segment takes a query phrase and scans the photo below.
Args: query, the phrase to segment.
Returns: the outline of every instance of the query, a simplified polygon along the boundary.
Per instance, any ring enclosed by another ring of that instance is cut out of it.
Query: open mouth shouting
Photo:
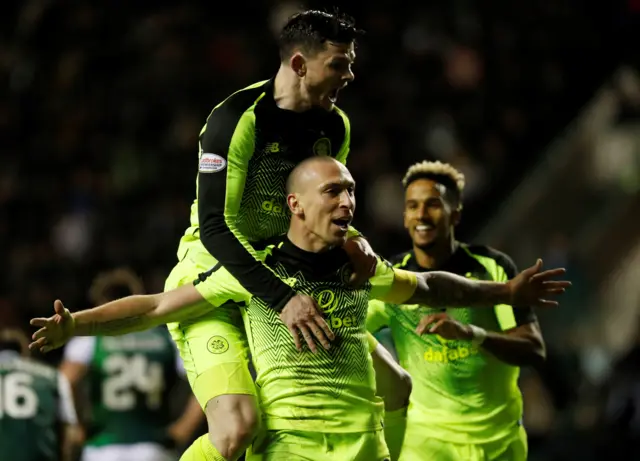
[[[337,227],[340,232],[345,234],[348,230],[349,225],[351,224],[352,219],[353,218],[348,216],[346,217],[332,219],[332,224]]]

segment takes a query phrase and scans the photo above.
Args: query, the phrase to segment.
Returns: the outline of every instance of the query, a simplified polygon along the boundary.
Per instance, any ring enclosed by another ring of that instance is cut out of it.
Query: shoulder
[[[268,82],[264,81],[249,86],[234,93],[214,108],[207,118],[206,124],[201,134],[203,144],[219,143],[228,144],[244,114],[250,111],[262,97],[265,93],[265,88]]]
[[[505,253],[486,245],[463,244],[464,248],[473,256],[478,256],[482,258],[486,258],[494,261],[496,265],[501,266],[509,278],[514,277],[518,271],[514,262],[510,256]]]
[[[238,117],[258,102],[262,98],[266,91],[269,81],[260,81],[239,90],[232,94],[214,108],[209,117],[209,121],[214,115],[218,116],[221,114],[233,114],[238,116]]]

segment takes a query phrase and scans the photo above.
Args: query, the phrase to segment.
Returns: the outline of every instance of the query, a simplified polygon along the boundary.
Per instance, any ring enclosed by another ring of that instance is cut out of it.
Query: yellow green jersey
[[[336,337],[328,351],[319,346],[315,355],[305,345],[303,351],[297,351],[290,333],[276,312],[260,298],[247,296],[244,318],[253,362],[257,373],[256,386],[266,429],[348,433],[379,430],[381,426],[383,403],[376,395],[375,376],[370,355],[366,320],[369,299],[404,289],[396,281],[395,272],[390,263],[379,260],[375,276],[363,286],[358,288],[351,287],[348,283],[352,271],[348,255],[341,247],[322,253],[311,253],[298,248],[285,237],[258,253],[266,265],[298,292],[311,296],[316,300]],[[205,299],[217,296],[218,288],[207,286],[207,277],[201,277],[193,283]]]
[[[467,341],[446,340],[436,335],[418,336],[415,331],[420,319],[425,315],[445,311],[452,317],[465,324],[473,324],[490,331],[505,331],[520,325],[537,321],[531,308],[500,305],[489,308],[456,308],[438,309],[420,305],[401,305],[372,301],[369,308],[367,328],[374,333],[387,326],[390,330],[400,364],[412,375],[413,385],[407,421],[408,429],[418,426],[425,436],[462,444],[478,444],[500,439],[518,430],[522,415],[522,397],[518,387],[519,368],[505,363]],[[514,264],[508,256],[487,247],[461,244],[440,270],[451,272],[472,279],[503,282],[513,277],[518,273]],[[417,264],[413,251],[392,259],[395,267],[417,272],[427,272]]]

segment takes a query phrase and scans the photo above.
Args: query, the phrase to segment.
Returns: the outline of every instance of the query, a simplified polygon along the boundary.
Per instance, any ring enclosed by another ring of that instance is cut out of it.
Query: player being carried
[[[374,298],[397,304],[407,303],[440,306],[490,306],[502,304],[552,303],[543,298],[563,292],[570,283],[550,280],[563,272],[562,268],[540,273],[539,263],[508,281],[498,282],[475,281],[444,272],[417,273],[398,269],[378,258],[374,276],[362,286],[354,287],[348,283],[351,265],[343,246],[355,208],[353,179],[344,165],[328,157],[315,157],[299,164],[289,177],[287,203],[292,215],[287,236],[266,243],[259,256],[268,267],[302,293],[315,298],[336,328],[334,341],[329,349],[322,349],[316,354],[300,352],[291,341],[286,327],[267,303],[247,292],[241,301],[248,306],[243,310],[257,376],[260,401],[267,432],[264,438],[255,442],[249,460],[303,459],[326,460],[384,460],[390,457],[381,432],[382,402],[376,397],[375,378],[369,351],[378,346],[368,340],[365,323],[369,298]],[[146,328],[172,320],[181,320],[201,314],[203,301],[219,295],[221,290],[212,274],[203,274],[192,283],[162,294],[129,297],[88,310],[72,314],[56,300],[54,317],[31,320],[33,325],[41,327],[33,336],[31,347],[47,351],[61,346],[74,335],[119,334]],[[221,351],[229,346],[222,338],[217,338],[211,347]],[[183,459],[211,459],[203,446],[201,453]],[[225,289],[239,294],[238,288],[226,285]]]
[[[474,309],[470,308],[442,309],[431,303],[384,303],[374,300],[370,305],[367,327],[372,333],[389,326],[400,363],[412,376],[413,386],[408,413],[406,434],[400,456],[400,460],[415,461],[465,460],[474,459],[521,461],[526,459],[527,448],[526,435],[522,426],[522,398],[517,385],[519,367],[538,363],[545,358],[544,342],[532,307],[550,304],[534,299],[496,302],[492,309]],[[420,272],[445,270],[470,279],[502,282],[516,276],[517,270],[509,256],[485,246],[469,245],[455,240],[454,229],[461,217],[464,176],[449,164],[425,161],[411,166],[404,177],[405,197],[404,224],[413,242],[413,249],[392,259],[396,268]]]
[[[69,379],[75,394],[79,409],[83,409],[84,400],[80,391],[86,384],[89,410],[87,417],[87,439],[81,461],[99,461],[115,459],[145,461],[168,461],[178,459],[173,448],[184,448],[205,418],[196,399],[191,394],[180,417],[173,421],[170,409],[170,393],[184,373],[180,358],[165,326],[117,337],[75,337],[66,345],[60,371]],[[99,275],[94,281],[89,292],[91,300],[96,304],[101,304],[130,295],[144,293],[142,282],[131,270],[121,268]]]

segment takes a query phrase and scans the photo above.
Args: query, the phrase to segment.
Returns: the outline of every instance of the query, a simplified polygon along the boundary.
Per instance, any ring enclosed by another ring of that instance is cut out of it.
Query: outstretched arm
[[[559,304],[547,298],[564,292],[572,283],[565,281],[556,281],[552,278],[564,274],[565,269],[554,269],[541,272],[542,260],[538,260],[535,265],[525,270],[507,282],[493,282],[472,280],[451,273],[438,271],[423,273],[416,273],[395,269],[394,281],[389,291],[381,296],[377,296],[377,299],[396,304],[421,304],[433,307],[487,307],[501,304],[514,305],[527,305],[539,307],[553,307]]]
[[[136,295],[127,297],[90,309],[71,314],[58,299],[54,303],[55,314],[48,318],[36,318],[31,320],[30,324],[41,328],[33,334],[30,349],[39,349],[42,353],[61,347],[73,336],[115,336],[148,329],[162,324],[196,316],[205,312],[209,305],[191,283],[171,291],[153,295]]]

